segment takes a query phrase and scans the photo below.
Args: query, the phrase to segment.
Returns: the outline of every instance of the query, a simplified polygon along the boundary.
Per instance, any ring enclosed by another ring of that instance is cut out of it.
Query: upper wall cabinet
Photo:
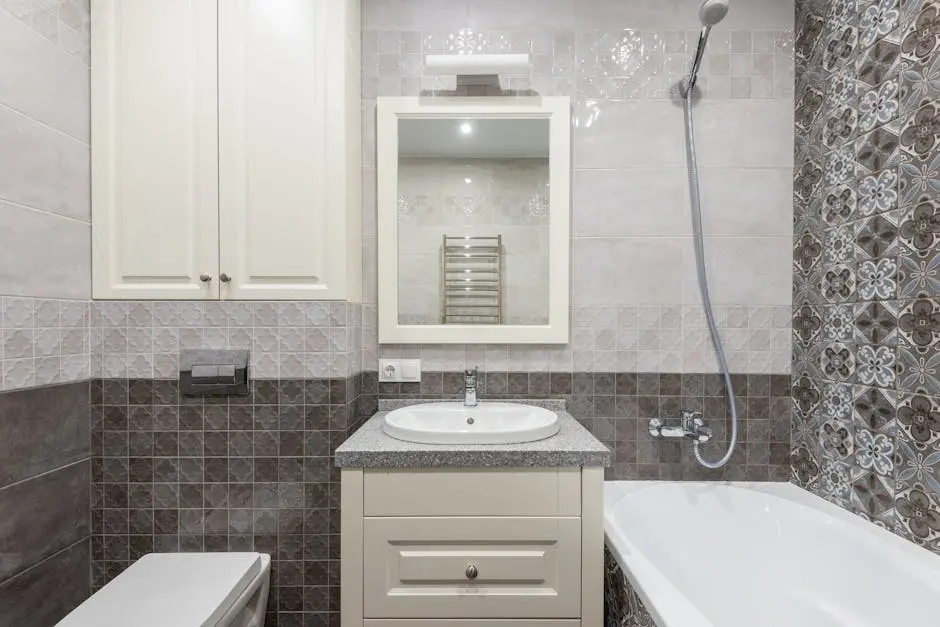
[[[361,193],[359,61],[359,0],[92,0],[92,146],[94,298],[105,299],[359,299],[361,288]]]

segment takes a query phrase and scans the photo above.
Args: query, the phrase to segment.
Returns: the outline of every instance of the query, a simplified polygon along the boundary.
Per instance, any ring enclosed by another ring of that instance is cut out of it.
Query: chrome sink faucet
[[[655,438],[683,438],[702,443],[708,442],[713,436],[713,430],[706,425],[701,412],[686,410],[682,410],[680,424],[676,425],[667,425],[661,418],[652,418],[649,423],[649,432]]]
[[[478,367],[475,367],[471,370],[464,370],[464,390],[465,394],[464,399],[464,407],[477,407],[477,395],[476,388],[478,371]]]

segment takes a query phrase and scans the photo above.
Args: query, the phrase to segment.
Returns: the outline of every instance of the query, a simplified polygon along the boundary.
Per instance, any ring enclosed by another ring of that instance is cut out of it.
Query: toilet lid
[[[146,555],[96,593],[59,623],[58,627],[140,627],[213,627],[240,595],[262,571],[262,561],[259,553],[170,553]]]

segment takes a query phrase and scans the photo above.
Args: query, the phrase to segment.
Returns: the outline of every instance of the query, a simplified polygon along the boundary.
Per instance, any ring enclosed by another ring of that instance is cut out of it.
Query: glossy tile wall
[[[365,297],[363,341],[365,370],[374,369],[379,352],[375,335],[376,254],[374,109],[376,96],[416,95],[425,90],[452,88],[453,79],[422,79],[423,54],[438,52],[529,52],[533,63],[530,77],[505,81],[502,87],[571,97],[574,152],[572,298],[574,325],[580,328],[567,347],[382,346],[382,355],[413,355],[415,351],[435,369],[454,370],[488,360],[491,347],[497,370],[526,370],[546,367],[559,372],[716,372],[706,335],[694,273],[681,109],[670,97],[670,88],[685,74],[698,29],[698,0],[590,1],[479,0],[394,2],[390,0],[366,0],[363,9],[364,239]],[[706,244],[715,300],[736,332],[729,335],[732,367],[740,373],[788,373],[791,351],[786,329],[791,304],[792,170],[792,3],[785,0],[738,2],[714,34],[703,78],[704,97],[696,110],[703,168]]]
[[[940,137],[935,123],[940,97],[933,77],[940,65],[940,42],[935,29],[940,3],[888,0],[872,2],[800,0],[797,4],[797,79],[794,261],[792,481],[930,550],[940,552],[940,384],[936,374],[940,341],[940,289],[935,270],[940,252],[937,162],[940,157]]]
[[[94,588],[102,586],[147,552],[188,551],[261,551],[272,555],[272,575],[267,627],[338,626],[339,574],[339,476],[332,459],[333,450],[358,426],[360,414],[374,412],[374,408],[359,407],[361,384],[359,375],[347,378],[255,380],[249,396],[189,398],[180,395],[177,381],[154,379],[95,379],[91,383],[92,425],[92,572]]]

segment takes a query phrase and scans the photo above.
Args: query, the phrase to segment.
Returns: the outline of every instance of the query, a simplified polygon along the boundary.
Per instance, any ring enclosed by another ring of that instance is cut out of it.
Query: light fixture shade
[[[461,76],[484,75],[529,75],[529,54],[475,54],[473,55],[426,55],[425,62],[425,76],[457,75]]]

